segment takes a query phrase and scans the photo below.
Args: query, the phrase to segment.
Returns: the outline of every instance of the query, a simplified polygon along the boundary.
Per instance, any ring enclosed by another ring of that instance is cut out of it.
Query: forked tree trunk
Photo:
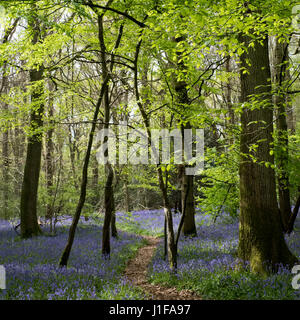
[[[68,240],[63,252],[59,263],[60,267],[67,266],[68,261],[72,247],[78,222],[80,218],[81,212],[85,202],[86,196],[86,192],[88,177],[88,171],[89,163],[91,155],[92,148],[96,127],[96,123],[98,119],[99,112],[102,100],[105,92],[105,88],[107,83],[109,79],[105,78],[103,83],[101,89],[100,95],[95,108],[92,125],[89,136],[88,144],[85,156],[84,161],[82,172],[82,177],[80,191],[80,197],[76,209],[69,232]]]
[[[107,162],[105,166],[106,176],[106,181],[104,197],[105,199],[105,213],[103,226],[102,233],[102,253],[103,257],[108,258],[110,257],[110,230],[112,218],[114,211],[114,197],[113,193],[114,189],[113,181],[114,177],[114,173],[113,168],[108,159],[109,158],[110,148],[109,144],[107,142],[109,137],[105,136],[103,142],[107,144],[107,148],[105,151],[104,155],[108,162]],[[108,72],[113,70],[112,69],[113,64],[111,65],[111,69],[109,70],[107,65],[106,58],[106,47],[104,37],[103,19],[103,15],[98,15],[98,37],[101,51],[100,53],[101,59],[102,73],[102,77],[105,78],[110,76]],[[108,83],[105,88],[104,99],[104,129],[109,129],[109,123],[111,114],[110,105],[109,92],[109,88]],[[118,40],[116,44],[118,47]],[[120,32],[119,35],[120,38]]]
[[[239,236],[239,248],[238,253],[240,258],[245,261],[250,261],[250,268],[254,273],[267,274],[269,265],[275,270],[278,263],[291,265],[297,261],[286,245],[283,234],[277,205],[275,175],[273,167],[274,159],[270,152],[271,148],[273,129],[273,108],[272,103],[268,49],[267,35],[261,44],[256,40],[254,47],[248,46],[253,39],[247,36],[241,36],[240,41],[245,43],[247,50],[241,57],[241,101],[244,105],[241,116],[241,143],[240,150],[241,154],[240,167],[240,213]],[[255,106],[250,95],[256,94],[255,103],[260,103],[260,107]],[[257,145],[256,151],[250,150],[253,145]],[[255,157],[255,161],[249,156]]]

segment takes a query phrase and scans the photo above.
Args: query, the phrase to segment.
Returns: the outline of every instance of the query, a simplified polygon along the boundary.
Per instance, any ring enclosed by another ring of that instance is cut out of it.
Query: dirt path
[[[175,288],[170,288],[162,287],[158,285],[153,285],[147,282],[147,272],[149,263],[150,263],[155,250],[160,240],[160,239],[154,237],[146,236],[145,237],[149,243],[147,245],[139,249],[136,256],[128,262],[125,272],[125,275],[129,281],[143,289],[145,293],[149,296],[149,300],[201,300],[201,297],[197,296],[191,291],[187,290],[183,290],[179,291]]]

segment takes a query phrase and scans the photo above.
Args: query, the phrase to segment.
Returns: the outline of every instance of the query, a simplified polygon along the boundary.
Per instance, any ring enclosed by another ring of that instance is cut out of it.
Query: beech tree
[[[255,41],[248,35],[240,34],[240,41],[245,47],[245,51],[241,56],[240,68],[241,72],[241,102],[243,106],[241,117],[241,129],[240,150],[241,154],[240,169],[240,214],[239,257],[246,261],[250,261],[250,266],[252,271],[263,274],[267,272],[270,265],[274,270],[281,263],[289,265],[293,265],[297,260],[287,247],[285,242],[281,225],[276,196],[276,187],[274,167],[274,157],[271,152],[271,146],[273,142],[273,112],[270,65],[269,61],[268,38],[267,33]],[[250,8],[247,13],[251,14]]]
[[[21,236],[24,238],[35,236],[41,233],[37,217],[37,203],[39,179],[40,173],[42,149],[42,132],[44,108],[44,66],[41,64],[35,66],[29,71],[29,75],[31,86],[31,102],[30,125],[30,136],[28,137],[26,158],[24,172],[22,188],[20,209],[21,215]],[[37,16],[34,13],[28,22],[33,31],[32,45],[36,45],[41,39],[41,24]],[[37,10],[34,6],[33,10]]]

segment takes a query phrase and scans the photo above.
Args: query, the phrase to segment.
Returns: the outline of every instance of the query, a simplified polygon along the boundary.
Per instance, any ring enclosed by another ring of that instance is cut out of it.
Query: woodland
[[[205,299],[252,300],[300,300],[300,295],[300,231],[300,65],[300,4],[291,0],[217,0],[0,0],[0,264],[6,271],[5,288],[0,289],[0,300],[201,300]],[[169,159],[165,159],[163,135],[157,138],[157,150],[151,145],[158,130],[162,133],[180,133],[180,149],[173,138],[168,139]],[[116,141],[114,146],[109,135],[102,132],[110,132]],[[122,142],[126,141],[125,148],[117,148]],[[200,156],[197,142],[203,147]],[[187,149],[193,157],[186,159]],[[177,151],[183,156],[178,162]],[[188,144],[188,133],[193,137]]]

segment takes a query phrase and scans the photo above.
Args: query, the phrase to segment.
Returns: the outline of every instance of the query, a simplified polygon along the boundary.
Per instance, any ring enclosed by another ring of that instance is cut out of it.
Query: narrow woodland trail
[[[147,272],[149,263],[150,263],[156,248],[160,240],[159,238],[152,237],[148,236],[144,236],[145,239],[147,239],[148,243],[147,245],[139,249],[135,257],[128,262],[125,272],[125,275],[129,281],[130,281],[135,285],[140,287],[147,295],[149,300],[201,300],[201,298],[189,290],[183,290],[179,291],[175,288],[168,288],[157,285],[154,285],[147,282]]]

